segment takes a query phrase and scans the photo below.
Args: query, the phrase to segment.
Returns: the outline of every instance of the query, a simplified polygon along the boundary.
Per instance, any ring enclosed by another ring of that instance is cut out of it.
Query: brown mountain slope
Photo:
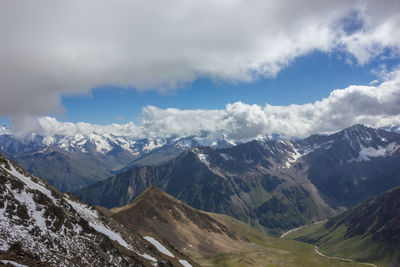
[[[170,251],[178,250],[202,266],[364,266],[357,263],[344,262],[333,259],[329,259],[322,257],[316,253],[313,246],[296,241],[279,239],[266,236],[254,228],[229,216],[205,212],[194,209],[157,188],[153,186],[148,188],[132,202],[123,207],[110,209],[114,213],[111,217],[127,227],[136,231],[145,237],[150,236],[168,245]]]
[[[204,255],[208,255],[239,250],[244,246],[251,244],[247,238],[231,229],[205,212],[196,210],[169,195],[156,187],[152,186],[147,189],[131,203],[121,208],[115,208],[111,210],[114,214],[112,217],[129,228],[136,229],[143,235],[157,235],[158,238],[168,241],[171,245],[181,251],[192,249]]]

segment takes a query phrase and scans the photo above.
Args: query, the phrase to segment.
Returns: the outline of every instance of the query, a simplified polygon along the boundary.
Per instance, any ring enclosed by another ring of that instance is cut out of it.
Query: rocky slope
[[[157,264],[161,266],[182,266],[178,261],[179,254],[167,256],[157,250],[155,246],[133,231],[99,213],[95,208],[81,202],[70,194],[62,194],[43,179],[30,175],[15,163],[0,155],[0,259],[3,263],[10,261],[29,266],[150,266]]]
[[[316,244],[325,252],[329,255],[337,256],[372,262],[386,266],[400,266],[400,187],[396,187],[384,193],[365,201],[343,213],[332,218],[320,225],[313,225],[305,227],[288,235],[287,238],[295,239]]]
[[[392,132],[370,128],[360,125],[356,125],[335,134],[325,136],[315,135],[303,140],[257,140],[230,148],[212,149],[206,147],[192,148],[184,152],[180,156],[161,166],[147,166],[134,168],[75,192],[79,197],[95,205],[110,207],[126,205],[150,185],[156,185],[170,194],[195,208],[207,211],[227,214],[276,234],[286,229],[326,218],[365,199],[400,184],[400,135]]]

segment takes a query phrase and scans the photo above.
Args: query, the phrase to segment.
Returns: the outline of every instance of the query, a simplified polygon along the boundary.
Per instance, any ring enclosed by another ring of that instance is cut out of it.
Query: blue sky
[[[266,105],[283,105],[312,103],[327,97],[335,89],[341,89],[353,85],[367,85],[372,81],[379,78],[372,71],[378,69],[381,64],[385,64],[390,67],[399,63],[399,59],[380,60],[376,59],[366,65],[350,64],[343,60],[345,56],[342,52],[329,53],[315,52],[298,58],[274,77],[268,78],[262,78],[253,82],[240,82],[232,83],[221,81],[215,81],[205,78],[200,78],[180,88],[166,92],[152,91],[129,90],[119,87],[104,87],[95,89],[90,96],[75,96],[62,98],[62,103],[66,111],[64,115],[57,116],[58,120],[77,122],[82,121],[99,124],[124,123],[131,121],[136,122],[140,115],[143,107],[149,105],[155,106],[163,109],[167,108],[190,109],[223,109],[226,104],[240,101],[249,104]]]

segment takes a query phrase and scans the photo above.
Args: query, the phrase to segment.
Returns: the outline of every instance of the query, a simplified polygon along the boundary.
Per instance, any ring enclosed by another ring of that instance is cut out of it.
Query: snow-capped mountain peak
[[[3,125],[5,126],[0,127],[0,135],[11,135],[12,133],[8,126],[9,125]]]

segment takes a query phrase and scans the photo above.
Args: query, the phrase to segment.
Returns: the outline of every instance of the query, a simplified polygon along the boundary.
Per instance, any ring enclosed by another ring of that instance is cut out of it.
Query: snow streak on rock
[[[150,260],[153,264],[159,261],[159,257],[152,256],[153,252],[147,251],[145,242],[136,234],[129,231],[124,227],[102,215],[94,208],[80,202],[67,194],[63,195],[50,185],[40,178],[35,177],[28,174],[14,163],[0,155],[0,251],[11,255],[24,253],[24,260],[28,259],[47,266],[131,266],[141,262],[136,255],[143,256],[143,262]]]
[[[152,237],[148,236],[144,236],[144,238],[157,248],[160,252],[170,257],[174,258],[174,256],[169,250],[156,240]]]

